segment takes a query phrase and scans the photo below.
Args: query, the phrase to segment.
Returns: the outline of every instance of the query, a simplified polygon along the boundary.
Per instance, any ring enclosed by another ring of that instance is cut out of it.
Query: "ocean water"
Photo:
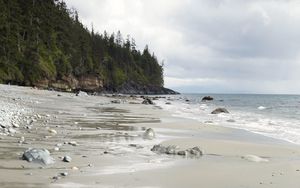
[[[300,144],[300,95],[265,95],[243,94],[184,94],[180,95],[167,97],[167,99],[160,99],[156,103],[164,109],[173,113],[174,116],[194,119],[200,122],[205,123],[228,127],[242,129],[274,138],[283,140],[297,144]],[[230,113],[225,115],[224,113],[215,115],[210,113],[217,107],[225,107]],[[208,95],[214,97],[213,101],[202,102],[201,98]],[[166,102],[170,102],[172,104],[166,104]]]

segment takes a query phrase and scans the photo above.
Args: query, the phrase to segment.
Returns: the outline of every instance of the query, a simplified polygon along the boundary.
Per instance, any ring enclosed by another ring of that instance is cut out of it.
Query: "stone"
[[[29,162],[33,162],[42,164],[47,165],[52,164],[54,163],[54,159],[50,156],[50,152],[46,149],[32,148],[28,148],[23,154],[22,158],[23,160],[27,160]]]
[[[71,162],[72,160],[73,159],[69,156],[64,156],[63,159],[64,162]]]
[[[48,132],[52,134],[57,134],[57,131],[54,129],[48,129]]]
[[[164,104],[168,105],[171,105],[171,102],[167,102]]]
[[[149,128],[144,132],[143,137],[145,139],[150,139],[151,140],[155,138],[155,133],[153,129],[151,128]]]
[[[75,141],[71,141],[69,142],[68,143],[68,144],[73,146],[77,146],[79,144]]]
[[[186,156],[187,154],[187,152],[182,150],[183,151],[179,151],[178,150],[177,155]]]
[[[202,156],[203,154],[203,153],[200,149],[199,147],[194,147],[190,149],[185,150],[191,155],[196,156]]]
[[[120,104],[121,102],[121,100],[112,100],[111,103],[116,104]]]
[[[154,105],[154,102],[150,99],[149,98],[145,98],[143,102],[141,103],[144,104],[148,104],[146,105],[150,104],[148,105]]]
[[[68,176],[68,172],[63,172],[59,174],[62,176]]]
[[[59,151],[61,149],[58,147],[54,147],[54,151]]]
[[[83,97],[85,97],[89,95],[87,93],[83,91],[80,91],[76,93],[76,96]]]
[[[13,128],[19,128],[20,127],[19,124],[15,123],[11,124],[13,125]]]
[[[225,113],[229,113],[229,111],[225,108],[219,108],[215,109],[215,110],[210,113],[212,114],[216,114]]]
[[[203,153],[200,149],[199,147],[195,147],[184,150],[177,151],[179,150],[178,146],[174,145],[164,146],[160,144],[156,145],[155,144],[151,150],[152,151],[159,154],[177,155],[192,157],[199,157],[203,155]]]
[[[214,98],[210,96],[204,96],[202,99],[202,101],[212,101]]]

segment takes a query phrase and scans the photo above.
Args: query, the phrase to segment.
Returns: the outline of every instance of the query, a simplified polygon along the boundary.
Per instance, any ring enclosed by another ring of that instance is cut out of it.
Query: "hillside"
[[[154,54],[151,54],[147,46],[143,51],[136,50],[135,40],[128,36],[124,39],[119,30],[116,34],[109,34],[105,32],[101,34],[93,30],[89,31],[79,20],[77,11],[68,9],[64,2],[55,0],[0,0],[0,83],[7,83],[45,88],[50,88],[69,91],[76,90],[113,92],[134,93],[151,93],[155,94],[162,93],[173,93],[173,91],[163,89],[163,66],[158,61]]]

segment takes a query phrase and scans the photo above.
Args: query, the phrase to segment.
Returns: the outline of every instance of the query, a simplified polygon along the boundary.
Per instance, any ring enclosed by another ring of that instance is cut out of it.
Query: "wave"
[[[192,119],[196,120],[202,123],[208,123],[220,126],[228,127],[246,130],[255,133],[270,137],[277,139],[284,140],[296,144],[300,144],[300,128],[299,121],[295,119],[291,119],[279,117],[273,117],[263,114],[252,112],[245,110],[245,111],[229,109],[230,113],[226,114],[223,113],[215,115],[210,113],[216,108],[220,106],[210,103],[192,102],[187,102],[181,99],[174,100],[166,105],[164,100],[160,98],[160,100],[156,102],[158,106],[172,113],[174,116]],[[258,106],[259,111],[263,111],[268,108],[264,106]]]

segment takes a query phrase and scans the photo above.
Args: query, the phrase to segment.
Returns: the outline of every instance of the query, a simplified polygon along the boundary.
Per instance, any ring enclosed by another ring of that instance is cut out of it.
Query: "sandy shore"
[[[0,134],[0,187],[173,187],[241,188],[270,187],[281,187],[297,188],[300,184],[300,146],[258,135],[245,131],[202,124],[196,121],[176,117],[154,105],[148,105],[140,104],[143,99],[126,97],[78,96],[71,93],[64,93],[12,86],[0,85],[1,110],[10,105],[12,113],[3,119],[6,123],[18,121],[19,126],[14,127],[15,132]],[[203,156],[194,158],[175,155],[159,154],[150,151],[153,146],[161,143],[165,146],[176,145],[182,149],[199,146],[203,152]],[[43,148],[48,149],[55,160],[54,164],[45,166],[28,162],[20,159],[23,153],[28,148]],[[143,139],[142,135],[147,128],[153,128],[156,134],[156,138],[152,140]],[[62,161],[62,156],[69,155],[73,160],[68,163]],[[114,100],[118,100],[120,104],[110,103]],[[59,174],[67,172],[67,177]],[[19,116],[17,119],[9,116]],[[23,110],[13,110],[14,108]]]

